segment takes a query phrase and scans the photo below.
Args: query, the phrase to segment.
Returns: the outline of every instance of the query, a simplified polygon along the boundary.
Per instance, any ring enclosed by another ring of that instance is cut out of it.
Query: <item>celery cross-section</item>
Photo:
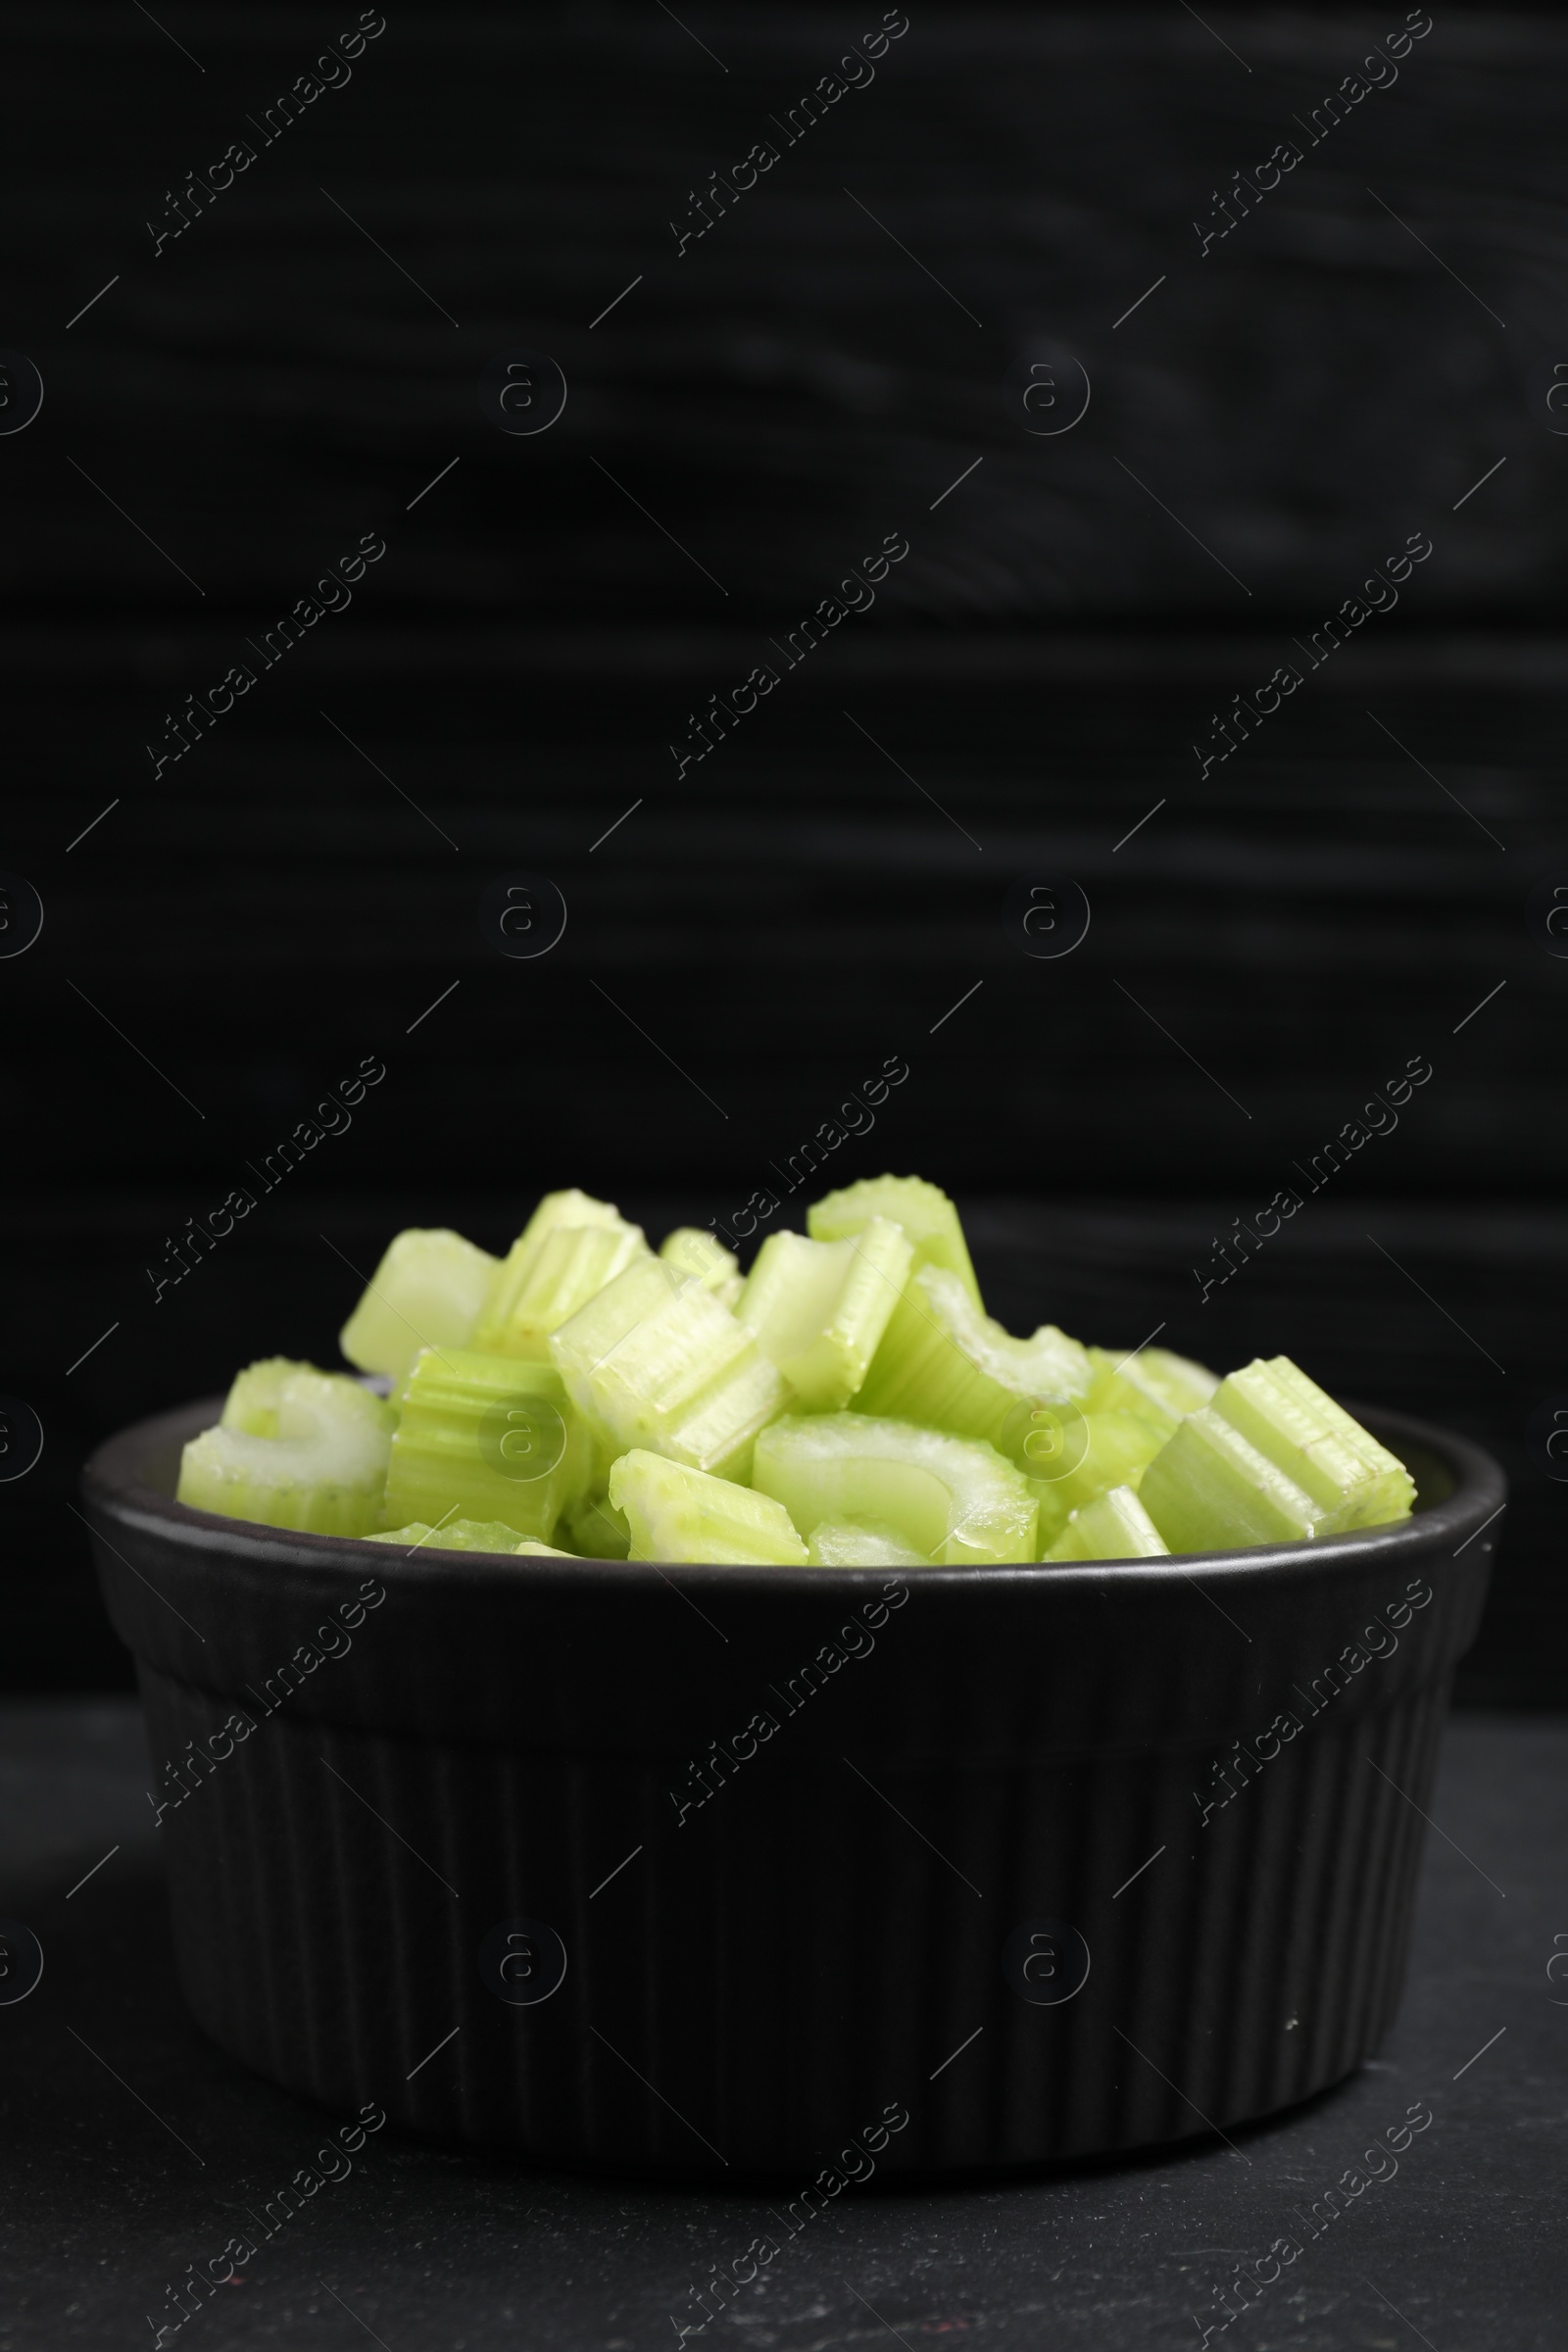
[[[325,1374],[310,1363],[279,1356],[256,1361],[239,1372],[230,1386],[220,1418],[220,1426],[261,1437],[275,1438],[284,1384],[296,1373],[309,1373],[318,1378],[338,1380],[357,1388],[361,1385],[347,1374]]]
[[[204,1432],[184,1446],[175,1498],[191,1507],[272,1526],[324,1534],[365,1535],[377,1525],[395,1417],[391,1407],[346,1375],[323,1374],[306,1366],[286,1366],[279,1376],[275,1359],[239,1375],[235,1417]],[[270,1435],[256,1425],[270,1416],[273,1426]],[[269,1388],[273,1394],[270,1407],[258,1400]]]
[[[932,1565],[974,1565],[1034,1559],[1038,1511],[1025,1477],[990,1446],[896,1420],[847,1412],[782,1418],[763,1431],[757,1443],[752,1483],[783,1503],[798,1529],[814,1530],[824,1520],[863,1516],[888,1525]]]

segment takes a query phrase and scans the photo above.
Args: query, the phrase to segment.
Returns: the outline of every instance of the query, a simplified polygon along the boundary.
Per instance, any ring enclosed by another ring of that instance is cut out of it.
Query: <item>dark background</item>
[[[389,7],[352,74],[268,147],[249,125],[359,11],[174,5],[13,11],[1,340],[43,371],[43,412],[0,448],[9,771],[0,863],[42,893],[44,932],[1,971],[8,1186],[1,1387],[42,1415],[43,1460],[0,1494],[8,1683],[29,1689],[128,1683],[70,1506],[84,1451],[124,1420],[224,1385],[239,1362],[275,1350],[326,1360],[365,1273],[399,1225],[449,1223],[501,1250],[544,1188],[576,1181],[651,1224],[724,1219],[891,1054],[911,1072],[830,1177],[918,1169],[959,1197],[992,1311],[1130,1347],[1151,1331],[1219,1366],[1284,1348],[1341,1394],[1428,1412],[1493,1445],[1516,1483],[1494,1604],[1462,1694],[1492,1704],[1564,1701],[1563,1492],[1526,1448],[1531,1412],[1564,1394],[1564,989],[1525,911],[1563,836],[1568,453],[1532,371],[1568,356],[1562,125],[1568,28],[1553,13],[1444,7],[1398,70],[1203,258],[1194,225],[1405,17],[1399,9],[1189,11],[914,6],[868,87],[850,92],[679,260],[670,222],[881,19],[872,8],[614,7]],[[684,780],[666,747],[893,530],[911,548],[877,594]],[[1435,1072],[1402,1115],[1205,1305],[1192,1270],[1415,1054]],[[1434,547],[1400,593],[1205,781],[1191,747],[1416,531]],[[387,1077],[215,1253],[156,1304],[146,1269],[368,1054]],[[562,944],[538,961],[502,958],[476,922],[485,884],[516,868],[554,878],[570,909]],[[1010,883],[1075,877],[1094,906],[1089,938],[1064,961],[1026,958],[1001,921]],[[480,412],[480,369],[519,349],[555,356],[570,396],[548,433],[508,436]],[[1055,439],[1026,433],[1007,369],[1040,337],[1075,352],[1094,386],[1087,416]],[[388,553],[272,670],[246,648],[368,531]],[[261,673],[247,698],[155,780],[165,717],[241,660]],[[147,221],[240,136],[258,160],[155,259]]]

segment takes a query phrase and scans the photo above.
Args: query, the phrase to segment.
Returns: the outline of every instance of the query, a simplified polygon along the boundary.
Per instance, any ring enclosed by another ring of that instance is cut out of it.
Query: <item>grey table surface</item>
[[[1375,2061],[1307,2106],[1221,2140],[1029,2176],[849,2193],[702,2331],[713,2341],[797,2352],[971,2337],[995,2346],[1186,2347],[1222,2337],[1248,2349],[1431,2346],[1435,2352],[1559,2347],[1568,2335],[1563,2205],[1568,2177],[1568,1720],[1460,1715],[1449,1725],[1427,1846],[1409,1981],[1397,2023]],[[149,2345],[173,2312],[166,2289],[207,2264],[315,2151],[329,2126],[321,2114],[244,2072],[195,2031],[178,1992],[137,1710],[120,1700],[12,1703],[0,1709],[0,1915],[30,1927],[46,1955],[42,1979],[26,1999],[0,2004],[0,2240],[4,2246],[0,2347]],[[263,2344],[333,2352],[371,2340],[394,2352],[476,2352],[512,2345],[657,2352],[701,2318],[690,2291],[770,2224],[767,2186],[719,2191],[534,2169],[401,2140],[386,2131],[165,2341],[198,2352]],[[1413,2106],[1433,2118],[1388,2173],[1314,2236],[1301,2217]],[[1301,2251],[1227,2327],[1216,2293],[1283,2235]]]

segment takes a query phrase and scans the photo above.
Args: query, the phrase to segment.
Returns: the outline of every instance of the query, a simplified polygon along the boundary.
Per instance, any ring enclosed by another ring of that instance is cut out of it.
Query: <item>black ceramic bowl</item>
[[[349,2113],[373,2098],[405,2129],[554,2161],[813,2175],[1016,2165],[1179,2138],[1265,2115],[1343,2078],[1375,2050],[1399,1998],[1435,1756],[1453,1671],[1478,1625],[1505,1485],[1494,1461],[1464,1440],[1389,1413],[1363,1415],[1416,1475],[1420,1507],[1406,1524],[1310,1544],[1145,1563],[885,1572],[602,1563],[419,1552],[258,1528],[172,1501],[180,1444],[218,1417],[216,1399],[137,1425],[101,1447],[84,1474],[99,1571],[113,1622],[137,1658],[182,1980],[195,2016],[216,2041],[277,2082]]]

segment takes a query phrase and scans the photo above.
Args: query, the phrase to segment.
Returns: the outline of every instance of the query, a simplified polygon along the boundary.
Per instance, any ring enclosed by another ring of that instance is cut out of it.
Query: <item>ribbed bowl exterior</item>
[[[1433,1499],[1406,1527],[1308,1546],[1144,1566],[882,1574],[419,1559],[184,1513],[161,1493],[170,1447],[203,1422],[197,1407],[116,1440],[86,1479],[106,1594],[139,1664],[182,1981],[196,2018],[218,2042],[272,2080],[348,2113],[372,2098],[409,2131],[559,2162],[837,2180],[860,2171],[950,2172],[1101,2153],[1237,2126],[1332,2084],[1377,2049],[1403,1983],[1423,1826],[1453,1666],[1476,1630],[1503,1486],[1493,1464],[1461,1441],[1374,1415]]]

